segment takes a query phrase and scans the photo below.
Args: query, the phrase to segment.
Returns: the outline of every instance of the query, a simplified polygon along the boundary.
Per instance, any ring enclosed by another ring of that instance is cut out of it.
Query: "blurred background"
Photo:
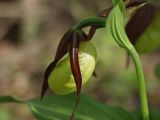
[[[63,34],[76,23],[82,19],[95,16],[100,11],[110,6],[110,2],[105,0],[34,0],[0,0],[0,96],[5,95],[13,95],[25,100],[31,99],[39,97],[43,80],[43,75],[47,66],[53,59],[59,42]],[[97,77],[91,77],[90,81],[83,87],[83,92],[104,103],[117,106],[121,106],[128,110],[139,109],[139,98],[135,70],[132,61],[130,61],[130,65],[126,68],[126,58],[127,56],[125,51],[117,46],[115,42],[107,39],[105,29],[99,29],[94,37],[92,41],[95,43],[99,57],[96,67]],[[141,55],[142,63],[146,80],[148,93],[149,103],[150,106],[160,108],[160,50],[157,50],[152,53]],[[27,106],[14,104],[0,104],[0,119],[3,120],[36,120],[35,119]]]

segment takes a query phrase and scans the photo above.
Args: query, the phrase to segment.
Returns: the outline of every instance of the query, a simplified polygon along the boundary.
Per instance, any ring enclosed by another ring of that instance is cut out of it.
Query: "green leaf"
[[[42,100],[38,99],[32,100],[25,102],[29,106],[32,111],[34,115],[37,120],[65,120],[69,119],[71,113],[74,107],[73,103],[75,102],[75,94],[71,94],[67,96],[53,95],[51,95],[43,98]],[[79,105],[77,110],[75,114],[75,120],[99,120],[97,119],[104,120],[136,120],[136,118],[131,114],[122,108],[118,107],[112,107],[98,102],[87,96],[83,94],[81,94],[81,97]],[[7,101],[6,100],[7,103],[17,101],[17,99],[11,99]],[[3,100],[5,99],[1,100],[2,96],[1,98],[0,96],[0,102],[6,102]],[[15,97],[10,97],[13,98]]]
[[[15,97],[9,96],[0,96],[0,103],[9,103],[12,102],[21,103],[24,102],[19,99]]]

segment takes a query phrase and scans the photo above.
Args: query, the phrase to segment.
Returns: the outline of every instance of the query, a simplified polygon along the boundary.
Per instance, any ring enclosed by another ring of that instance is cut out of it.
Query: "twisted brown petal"
[[[51,63],[50,63],[45,72],[43,84],[41,94],[41,98],[43,97],[48,87],[48,78],[50,74],[55,67],[59,60],[64,56],[68,49],[70,41],[71,41],[73,31],[71,30],[69,30],[62,38],[61,42],[60,42],[58,47],[57,50],[55,58],[53,62]]]
[[[145,0],[125,0],[124,3],[125,7],[128,8],[132,7],[145,3]],[[100,12],[98,16],[104,18],[108,17],[109,14],[112,9],[112,6]]]
[[[125,4],[126,8],[132,7],[142,4],[146,2],[146,0],[126,0],[124,4]]]
[[[64,36],[60,42],[58,47],[57,50],[55,58],[55,60],[58,59],[64,55],[68,50],[69,44],[71,40],[73,32],[73,30],[69,30]]]
[[[93,37],[97,29],[104,27],[102,26],[96,25],[92,25],[89,30],[89,32],[90,33],[86,34],[82,31],[80,34],[81,39],[79,40],[84,41],[90,41]]]
[[[89,34],[87,35],[87,39],[90,40],[92,39],[97,29],[102,28],[103,27],[96,25],[93,26],[92,25],[89,31]]]
[[[135,13],[127,24],[125,29],[128,37],[129,37],[130,40],[133,45],[135,44],[138,39],[145,31],[149,26],[153,20],[154,18],[155,9],[154,6],[150,5],[151,4],[147,4],[137,10],[137,12]]]
[[[74,120],[74,113],[77,107],[79,101],[81,89],[82,82],[82,78],[79,64],[78,54],[80,42],[80,38],[77,32],[76,31],[73,35],[72,41],[70,45],[70,51],[69,49],[70,55],[70,60],[71,70],[73,74],[76,85],[77,91],[77,95],[75,107],[71,115],[70,120]]]

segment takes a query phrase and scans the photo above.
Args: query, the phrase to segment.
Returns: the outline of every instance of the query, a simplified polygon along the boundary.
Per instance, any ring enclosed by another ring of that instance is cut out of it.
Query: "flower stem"
[[[149,113],[147,98],[146,91],[144,76],[142,67],[141,62],[139,56],[134,47],[132,47],[129,51],[135,65],[136,70],[137,74],[138,81],[139,91],[140,97],[141,109],[143,120],[150,120]]]
[[[105,27],[106,23],[106,19],[98,17],[94,17],[96,18],[90,18],[83,20],[73,27],[73,29],[78,30],[82,29],[82,28],[94,25],[98,25],[104,27]]]

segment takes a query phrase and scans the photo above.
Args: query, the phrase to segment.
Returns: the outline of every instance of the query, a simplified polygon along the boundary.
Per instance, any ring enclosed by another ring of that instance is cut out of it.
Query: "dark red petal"
[[[64,56],[68,49],[70,41],[71,40],[73,31],[71,30],[69,30],[63,37],[59,44],[56,54],[54,61],[51,63],[49,65],[46,70],[44,75],[44,79],[42,88],[41,93],[41,98],[43,97],[48,87],[48,78],[50,74],[55,67],[59,60]]]
[[[126,0],[125,3],[126,8],[132,7],[142,4],[146,2],[145,0]]]
[[[80,42],[80,38],[77,32],[75,32],[73,36],[72,41],[70,45],[70,51],[69,49],[70,55],[70,62],[71,70],[73,74],[76,85],[77,91],[77,97],[75,107],[71,115],[70,120],[74,120],[74,113],[77,107],[79,101],[81,89],[82,82],[82,78],[79,64],[78,54]]]
[[[154,17],[155,10],[153,6],[148,4],[145,5],[141,8],[138,9],[136,13],[135,13],[127,24],[125,29],[128,37],[129,37],[130,40],[132,44],[135,44],[138,39],[145,31],[149,26],[152,21],[153,21]]]
[[[82,80],[80,68],[79,64],[78,53],[79,49],[80,41],[78,38],[78,34],[76,33],[74,33],[72,41],[70,45],[70,62],[71,68],[75,81],[77,89],[77,95],[81,94],[80,93]]]

